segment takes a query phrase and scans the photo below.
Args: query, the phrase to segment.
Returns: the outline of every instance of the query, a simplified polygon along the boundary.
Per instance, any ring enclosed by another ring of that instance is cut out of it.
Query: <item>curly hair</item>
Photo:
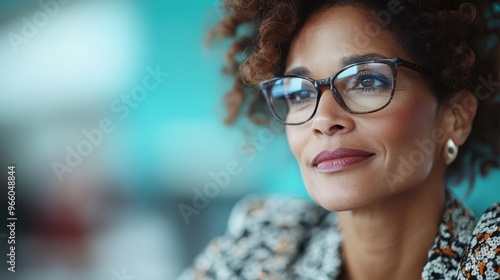
[[[483,176],[487,175],[490,169],[500,167],[500,78],[499,74],[500,54],[500,1],[424,0],[386,0],[382,1],[346,0],[225,0],[224,7],[227,12],[219,24],[208,34],[208,38],[221,37],[232,41],[227,57],[225,72],[234,77],[234,84],[226,96],[226,106],[228,110],[227,124],[234,122],[246,102],[250,103],[247,114],[253,122],[260,124],[264,122],[260,114],[265,106],[261,95],[255,95],[247,85],[283,74],[289,47],[292,39],[312,13],[318,10],[338,5],[356,5],[366,8],[374,13],[385,10],[393,3],[399,4],[400,13],[393,13],[389,24],[384,27],[392,32],[408,55],[418,63],[431,71],[433,77],[432,87],[439,101],[445,100],[457,91],[466,89],[474,93],[478,101],[478,108],[471,135],[463,145],[457,158],[447,171],[447,177],[457,183],[468,178],[470,191],[474,183],[477,171]],[[250,101],[245,100],[250,96],[254,96]]]

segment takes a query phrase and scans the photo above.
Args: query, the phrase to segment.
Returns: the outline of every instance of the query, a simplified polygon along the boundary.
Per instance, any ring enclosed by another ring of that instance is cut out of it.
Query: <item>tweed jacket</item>
[[[208,246],[195,260],[193,265],[184,271],[178,280],[239,279],[285,279],[328,280],[337,279],[342,269],[342,258],[339,250],[342,242],[342,236],[338,229],[336,214],[328,211],[310,202],[295,198],[263,197],[247,197],[236,205],[230,217],[227,232],[224,236],[214,239]],[[433,244],[428,253],[427,261],[421,274],[421,279],[485,279],[500,279],[500,205],[494,203],[477,221],[473,214],[459,201],[451,193],[447,192],[445,206],[441,222]]]

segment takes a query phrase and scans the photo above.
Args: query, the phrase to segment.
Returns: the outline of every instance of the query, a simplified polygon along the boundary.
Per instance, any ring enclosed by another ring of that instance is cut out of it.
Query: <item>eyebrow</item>
[[[347,57],[345,57],[341,59],[342,65],[342,67],[348,66],[348,65],[361,62],[376,60],[378,59],[385,58],[385,57],[380,54],[376,53],[369,53],[367,54],[359,55],[355,55]]]
[[[311,72],[310,71],[307,67],[301,66],[297,67],[296,67],[285,73],[285,75],[290,75],[305,76],[309,76]]]
[[[362,62],[375,60],[383,58],[385,58],[386,57],[382,55],[377,53],[367,53],[369,54],[355,55],[349,56],[341,59],[341,68],[348,66],[348,65],[357,63]],[[311,72],[307,67],[303,66],[299,66],[294,68],[289,71],[288,71],[284,74],[287,75],[308,76],[312,73]]]

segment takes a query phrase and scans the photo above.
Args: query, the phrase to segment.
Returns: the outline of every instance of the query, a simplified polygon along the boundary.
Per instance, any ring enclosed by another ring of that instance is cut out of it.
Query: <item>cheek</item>
[[[286,130],[287,140],[291,150],[298,162],[301,163],[300,159],[303,151],[307,143],[307,139],[308,135],[303,127],[307,125],[305,123],[304,125],[298,126],[286,126]]]
[[[322,205],[321,201],[317,198],[322,196],[318,194],[318,187],[317,189],[318,182],[316,182],[312,179],[314,176],[311,169],[306,166],[306,162],[305,157],[311,147],[315,146],[311,128],[310,122],[305,124],[297,126],[286,126],[286,131],[287,139],[289,146],[297,161],[300,169],[303,181],[309,194],[311,198],[319,204]]]
[[[379,145],[385,150],[384,157],[384,166],[386,177],[386,182],[390,184],[392,189],[404,189],[419,183],[428,177],[436,158],[438,144],[434,141],[432,136],[435,131],[440,129],[437,125],[436,117],[437,111],[437,101],[432,97],[423,95],[421,99],[408,100],[409,102],[401,106],[393,106],[394,110],[381,111],[380,118],[374,119],[375,123],[370,126],[365,127],[372,132],[370,134],[380,141]]]
[[[413,92],[399,92],[406,95],[404,101],[397,101],[380,111],[370,114],[345,116],[352,119],[353,130],[343,134],[329,136],[313,134],[310,122],[303,125],[286,127],[287,139],[291,150],[299,164],[304,181],[311,198],[328,209],[338,209],[330,205],[344,206],[348,208],[354,205],[361,205],[370,201],[396,194],[420,184],[429,177],[435,163],[436,155],[439,156],[436,143],[430,140],[433,132],[438,129],[436,116],[437,112],[437,101],[427,91],[420,94]],[[334,143],[362,148],[376,153],[378,157],[364,169],[348,171],[329,175],[320,174],[308,165],[306,160],[311,158],[318,150],[331,149]],[[332,138],[319,141],[318,137],[327,137]],[[332,145],[323,146],[327,143]]]

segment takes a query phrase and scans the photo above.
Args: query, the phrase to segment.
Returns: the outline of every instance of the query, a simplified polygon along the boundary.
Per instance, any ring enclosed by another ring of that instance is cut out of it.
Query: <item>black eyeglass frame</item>
[[[332,76],[324,79],[316,80],[308,77],[297,75],[286,75],[278,77],[258,83],[260,90],[263,94],[267,104],[273,115],[278,121],[285,125],[300,125],[305,123],[312,119],[315,115],[323,92],[320,88],[327,86],[331,89],[334,97],[341,107],[348,112],[355,114],[366,114],[376,112],[381,110],[389,105],[393,98],[396,86],[397,76],[397,67],[402,66],[424,74],[429,74],[430,72],[427,68],[401,58],[384,58],[380,59],[360,62],[345,66]],[[393,78],[392,89],[390,97],[384,106],[373,110],[365,112],[360,112],[354,111],[348,108],[337,89],[335,87],[333,83],[337,76],[345,70],[351,67],[364,64],[368,64],[370,63],[382,63],[391,67]],[[273,99],[271,96],[271,91],[268,89],[275,83],[273,82],[285,78],[301,78],[310,81],[314,86],[318,94],[314,110],[309,118],[303,122],[295,123],[288,123],[280,118],[275,111],[273,103]]]

